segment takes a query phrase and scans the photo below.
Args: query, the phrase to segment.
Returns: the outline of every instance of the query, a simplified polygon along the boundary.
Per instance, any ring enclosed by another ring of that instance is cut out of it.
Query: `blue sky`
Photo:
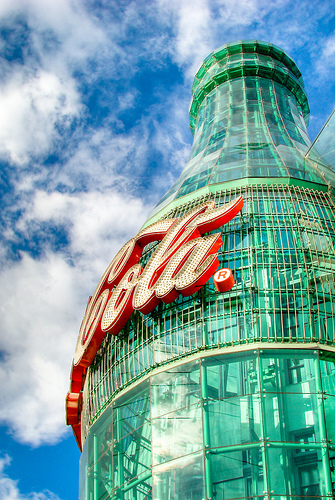
[[[193,141],[188,125],[188,110],[193,76],[206,55],[222,44],[241,39],[257,38],[280,46],[294,58],[303,74],[311,110],[309,133],[314,138],[335,106],[335,12],[333,0],[310,1],[268,0],[154,0],[150,1],[104,0],[0,0],[0,186],[1,206],[0,259],[1,264],[0,315],[0,498],[8,500],[68,500],[77,498],[79,453],[70,431],[65,425],[64,400],[69,384],[69,373],[78,331],[87,300],[111,259],[124,243],[136,233],[158,200],[178,176],[186,162]]]

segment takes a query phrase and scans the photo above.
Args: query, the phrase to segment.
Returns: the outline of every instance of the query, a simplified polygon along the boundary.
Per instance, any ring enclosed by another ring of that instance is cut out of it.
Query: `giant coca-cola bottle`
[[[80,468],[80,499],[164,500],[283,499],[333,498],[335,477],[335,362],[334,331],[335,303],[334,270],[335,208],[333,198],[334,172],[312,146],[306,130],[309,108],[300,71],[290,57],[272,44],[252,40],[225,45],[208,56],[195,76],[189,122],[195,137],[190,157],[180,177],[160,201],[140,233],[127,243],[110,264],[87,308],[77,346],[67,404],[68,423],[72,425],[82,452]],[[211,276],[218,269],[232,269],[235,285],[225,293],[216,289]]]

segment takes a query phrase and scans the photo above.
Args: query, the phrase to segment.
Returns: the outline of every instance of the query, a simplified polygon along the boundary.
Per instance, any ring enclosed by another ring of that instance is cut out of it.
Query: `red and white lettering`
[[[143,314],[147,314],[153,310],[158,304],[160,300],[155,293],[155,285],[161,274],[172,257],[181,247],[189,241],[200,236],[197,226],[192,223],[196,217],[207,209],[208,204],[203,204],[188,213],[180,219],[176,219],[175,223],[168,232],[148,262],[136,287],[134,294],[133,303],[134,309],[141,311]]]
[[[159,221],[142,230],[138,235],[127,242],[120,250],[111,262],[101,278],[92,298],[89,302],[82,322],[75,351],[74,362],[74,371],[83,371],[82,368],[87,367],[91,364],[102,341],[106,334],[106,330],[101,329],[101,320],[107,303],[111,296],[113,289],[130,269],[138,263],[142,255],[144,246],[153,241],[161,240],[175,222],[175,219],[168,219],[164,221]],[[121,318],[120,325],[124,318]]]
[[[83,386],[87,367],[91,364],[107,332],[117,335],[126,323],[135,309],[147,314],[155,308],[160,300],[169,303],[176,299],[179,293],[188,296],[194,293],[208,281],[218,267],[217,252],[222,245],[221,234],[203,235],[207,232],[212,231],[229,222],[243,207],[243,200],[241,196],[221,207],[215,208],[214,202],[208,202],[197,206],[179,219],[169,219],[157,222],[145,228],[123,246],[114,258],[104,273],[92,297],[89,301],[79,333],[71,375],[71,390],[66,401],[68,421],[72,426],[77,437],[80,442],[80,412],[79,405],[81,400],[78,396]],[[230,270],[220,270],[214,276],[215,285],[220,292],[228,290],[235,284]],[[139,263],[144,248],[149,242],[161,241],[143,270]]]
[[[225,268],[218,271],[214,274],[213,279],[216,289],[220,292],[225,292],[230,290],[233,286],[235,282],[233,276],[232,272],[229,268]]]
[[[124,326],[130,317],[134,309],[132,302],[135,287],[138,282],[138,279],[141,274],[142,270],[141,266],[138,264],[130,268],[114,290],[102,316],[101,323],[101,328],[104,333],[109,332],[116,335]]]

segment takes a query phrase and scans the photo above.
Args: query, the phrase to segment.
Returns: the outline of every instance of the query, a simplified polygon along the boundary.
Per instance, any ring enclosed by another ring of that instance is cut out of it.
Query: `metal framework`
[[[197,295],[187,298],[181,297],[169,306],[162,305],[148,317],[136,313],[120,335],[108,337],[89,372],[87,382],[83,426],[86,430],[118,391],[145,374],[149,369],[200,350],[256,342],[284,342],[297,343],[316,342],[334,346],[335,308],[335,290],[334,286],[335,264],[333,243],[335,236],[335,206],[329,194],[297,187],[261,185],[217,193],[212,197],[218,205],[226,202],[242,193],[245,203],[242,213],[225,226],[222,233],[224,243],[220,256],[222,267],[230,267],[238,282],[232,291],[223,295],[217,293],[212,283],[203,288]],[[181,216],[201,199],[180,207],[173,213],[166,216]],[[149,247],[142,260],[147,260],[153,251]]]
[[[190,112],[190,123],[195,135],[190,158],[180,177],[157,205],[146,225],[160,219],[179,217],[200,203],[213,199],[218,207],[242,194],[244,201],[243,211],[222,228],[223,245],[219,255],[220,265],[232,269],[236,283],[231,291],[221,295],[210,282],[190,298],[181,297],[169,305],[161,303],[151,314],[134,313],[118,336],[107,335],[87,373],[84,389],[81,419],[84,446],[81,462],[80,500],[215,500],[259,498],[263,500],[332,499],[335,494],[335,345],[335,208],[333,192],[335,185],[334,165],[327,164],[324,159],[333,157],[329,133],[325,139],[326,145],[319,154],[314,151],[306,130],[309,108],[300,72],[290,57],[273,45],[253,40],[225,45],[208,56],[196,75]],[[151,243],[144,250],[141,263],[145,266],[156,245]]]
[[[312,345],[287,349],[287,345],[256,345],[240,351],[232,348],[193,354],[186,363],[182,361],[173,363],[167,368],[153,370],[150,376],[116,398],[92,427],[85,448],[85,479],[82,496],[90,490],[92,500],[107,498],[127,500],[131,498],[151,499],[250,498],[331,498],[335,480],[335,448],[330,438],[334,430],[335,390],[335,365],[329,350]],[[281,496],[272,497],[270,491],[276,491]]]

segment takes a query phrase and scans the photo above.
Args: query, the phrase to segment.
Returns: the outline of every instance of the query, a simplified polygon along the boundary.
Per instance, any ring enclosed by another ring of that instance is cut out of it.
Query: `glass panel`
[[[325,481],[322,463],[322,453],[326,453],[326,450],[291,448],[282,448],[274,449],[268,448],[269,489],[276,494],[287,495],[295,495],[302,499],[311,497],[318,498],[322,495],[326,495]]]
[[[116,400],[113,410],[113,439],[119,440],[135,431],[141,426],[150,422],[150,404],[149,383],[145,382],[136,389],[130,392]],[[111,436],[104,436],[103,441],[108,442],[111,438]]]
[[[271,495],[269,498],[272,500],[305,500],[309,499],[320,500],[328,500],[332,497],[328,496],[318,496],[320,495],[314,496],[305,496],[307,495],[296,497],[298,496],[282,495],[275,495],[271,494]]]
[[[258,389],[258,376],[257,371],[258,359],[255,354],[245,353],[240,353],[237,355],[227,355],[212,357],[202,361],[206,369],[207,385],[205,389],[206,393],[205,397],[212,399],[220,399],[239,395],[254,394]]]
[[[203,457],[202,453],[187,456],[180,459],[171,461],[153,468],[153,500],[205,500],[205,494]]]
[[[333,449],[329,449],[328,454],[329,452],[329,457],[330,475],[330,479],[333,491],[332,492],[334,498],[335,492],[335,450]],[[331,448],[334,448],[332,445]]]
[[[213,478],[213,497],[220,499],[227,499],[251,497],[259,495],[262,499],[264,493],[263,464],[262,453],[260,447],[250,449],[246,449],[229,453],[224,453],[211,456],[211,462]]]
[[[79,500],[87,500],[88,482],[87,472],[88,468],[88,443],[87,441],[84,447],[80,458],[79,475]]]
[[[208,408],[210,431],[210,447],[216,447],[227,446],[235,444],[248,443],[259,441],[261,436],[261,416],[260,399],[258,395],[249,396],[233,397],[225,400],[213,401],[208,401]]]
[[[321,164],[330,164],[334,171],[335,165],[335,148],[334,141],[335,119],[335,115],[334,111],[333,111],[320,133],[315,140],[308,154],[310,158],[314,158]]]
[[[85,445],[88,461],[87,465],[88,469],[92,468],[95,462],[97,462],[106,452],[109,448],[113,440],[112,421],[112,409],[110,406],[100,417],[99,419],[92,428],[89,434]]]
[[[332,443],[335,443],[335,397],[333,396],[324,396],[324,402],[325,418],[327,437],[328,441]]]
[[[105,412],[101,415],[90,431],[85,446],[88,456],[87,478],[87,492],[93,492],[97,498],[111,494],[112,490],[136,478],[143,473],[151,477],[151,434],[149,384],[145,382],[134,390],[117,399],[113,406],[109,406]],[[146,485],[147,479],[143,479]]]
[[[319,395],[306,393],[300,394],[281,394],[265,393],[263,397],[265,428],[265,437],[271,441],[280,441],[310,443],[322,441],[319,426],[319,410],[320,402]]]
[[[189,407],[200,400],[200,372],[198,363],[188,363],[153,376],[151,380],[151,396],[152,418],[160,416],[174,411],[179,408]]]
[[[317,354],[303,352],[297,350],[286,352],[272,350],[270,354],[261,356],[262,389],[271,392],[292,392],[305,394],[316,393],[315,376],[315,361],[317,361]]]
[[[335,395],[335,362],[328,358],[324,360],[320,359],[320,367],[322,379],[322,387],[324,391],[328,394],[330,394]]]
[[[163,462],[200,450],[203,444],[201,409],[198,404],[194,406],[166,414],[152,421],[152,434],[153,456],[153,463],[155,464]]]
[[[125,438],[115,445],[113,454],[112,467],[114,474],[112,478],[110,477],[111,484],[116,488],[124,484],[136,480],[139,475],[145,474],[150,478],[151,472],[151,461],[150,428],[144,426],[138,430],[137,433]],[[111,466],[111,460],[110,462],[105,464],[105,469]]]
[[[151,470],[150,472],[139,474],[134,480],[127,483],[116,493],[116,497],[111,497],[114,498],[118,498],[136,500],[152,500],[152,475]]]

